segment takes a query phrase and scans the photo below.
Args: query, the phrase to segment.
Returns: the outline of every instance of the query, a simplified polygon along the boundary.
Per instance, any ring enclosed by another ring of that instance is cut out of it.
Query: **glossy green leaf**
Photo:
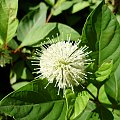
[[[37,29],[32,31],[32,32],[27,34],[23,40],[20,46],[18,47],[20,48],[24,46],[32,46],[33,45],[34,47],[34,43],[35,44],[41,40],[45,38],[46,38],[47,35],[54,29],[56,24],[46,24],[41,27],[37,28]],[[43,40],[42,42],[44,42]]]
[[[83,113],[83,111],[87,105],[89,100],[89,95],[86,91],[82,91],[81,94],[80,92],[76,98],[75,103],[74,116],[75,119],[82,111]]]
[[[84,110],[79,116],[74,119],[77,120],[89,120],[91,116],[92,115],[94,110],[96,107],[95,103],[94,103],[90,101],[89,101],[85,109]],[[97,120],[98,120],[98,119],[97,118]]]
[[[67,37],[68,35],[71,36],[71,40],[76,41],[74,40],[79,40],[77,39],[81,37],[80,36],[79,33],[75,31],[75,30],[68,26],[60,23],[46,23],[46,24],[41,27],[43,28],[39,27],[36,31],[34,31],[30,34],[26,35],[26,37],[19,47],[28,46],[37,46],[37,47],[42,45],[42,44],[54,42],[59,41],[67,40]]]
[[[88,44],[89,48],[93,51],[93,55],[92,57],[96,59],[96,65],[100,66],[102,64],[106,61],[113,60],[113,68],[109,78],[105,85],[105,89],[108,95],[115,99],[116,101],[120,101],[120,90],[119,92],[120,86],[120,73],[119,75],[120,67],[120,41],[119,43],[120,35],[120,27],[118,22],[116,18],[107,6],[102,3],[101,3],[88,17],[83,29],[82,35],[82,39],[84,43]]]
[[[101,82],[105,80],[107,78],[108,78],[111,73],[113,66],[113,61],[112,60],[109,62],[105,62],[97,69],[99,70],[95,72],[96,78],[96,80]]]
[[[89,94],[85,91],[80,92],[82,93],[78,93],[78,95],[75,100],[74,105],[74,111],[70,119],[74,119],[80,115],[86,107],[88,103],[89,99]]]
[[[60,99],[60,98],[57,94],[57,89],[51,83],[45,90],[44,86],[45,87],[47,83],[48,82],[44,79],[40,80],[37,80],[33,81],[30,83],[21,88],[16,91],[13,92],[0,101],[0,112],[3,112],[7,114],[7,115],[14,116],[15,119],[18,120],[42,120],[63,120],[65,119],[66,111],[66,104],[64,100]]]
[[[67,106],[67,119],[71,119],[71,120],[76,118],[77,116],[81,114],[86,107],[88,103],[89,99],[89,94],[85,91],[81,91],[83,92],[78,93],[77,98],[75,95],[72,90],[68,89],[67,91],[66,89],[66,94],[65,94]]]
[[[92,83],[88,85],[87,88],[96,98],[97,94],[97,89]],[[93,99],[93,98],[90,94],[89,97]]]
[[[105,91],[105,89],[104,84],[99,90],[99,94],[98,98],[100,102],[110,105],[112,104],[110,102]]]
[[[14,37],[18,24],[18,20],[16,18],[18,7],[18,0],[0,0],[0,42],[2,39],[2,43],[7,43]]]

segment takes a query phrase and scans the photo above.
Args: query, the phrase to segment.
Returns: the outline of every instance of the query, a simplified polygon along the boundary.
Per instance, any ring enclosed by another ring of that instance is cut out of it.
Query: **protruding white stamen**
[[[37,75],[36,79],[42,76],[43,78],[47,78],[48,80],[48,84],[47,84],[45,88],[49,85],[49,83],[53,83],[54,80],[55,82],[55,87],[58,87],[58,96],[59,94],[61,89],[63,89],[63,94],[65,90],[65,89],[69,87],[74,91],[72,87],[80,85],[84,88],[82,85],[81,81],[87,79],[87,73],[91,74],[91,72],[89,72],[85,73],[86,65],[93,61],[94,60],[88,59],[87,60],[86,56],[91,53],[91,51],[89,52],[84,52],[89,48],[85,45],[84,47],[79,48],[78,45],[79,45],[81,41],[76,43],[76,42],[71,43],[70,40],[71,35],[67,35],[67,40],[68,42],[63,41],[61,38],[60,39],[57,32],[57,40],[61,42],[53,43],[54,36],[52,36],[52,45],[44,45],[44,49],[43,47],[42,52],[38,50],[36,52],[37,57],[34,57],[33,61],[32,59],[32,65],[38,65],[39,67],[34,69],[36,74],[38,74],[38,77]],[[49,40],[51,39],[47,38],[45,38]],[[38,57],[39,56],[41,57]]]
[[[50,83],[48,82],[46,86],[44,88],[46,89]]]
[[[89,74],[94,74],[91,72],[86,72]]]

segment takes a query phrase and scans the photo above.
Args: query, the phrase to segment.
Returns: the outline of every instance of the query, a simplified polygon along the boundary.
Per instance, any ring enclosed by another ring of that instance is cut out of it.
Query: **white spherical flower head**
[[[47,48],[43,49],[41,54],[37,50],[37,54],[41,56],[36,58],[39,60],[37,65],[39,65],[38,71],[35,73],[41,73],[41,75],[37,77],[39,77],[41,76],[48,79],[48,84],[51,83],[53,83],[55,80],[55,86],[59,88],[58,91],[58,95],[61,88],[62,90],[63,88],[63,92],[64,92],[66,88],[71,87],[73,91],[73,86],[77,86],[82,83],[80,82],[85,79],[86,79],[85,68],[86,70],[86,65],[87,63],[88,65],[91,60],[90,59],[86,59],[86,56],[91,52],[84,52],[86,51],[88,47],[84,46],[84,47],[79,48],[75,42],[74,44],[70,42],[65,42],[61,41],[63,42],[58,42],[53,44]]]

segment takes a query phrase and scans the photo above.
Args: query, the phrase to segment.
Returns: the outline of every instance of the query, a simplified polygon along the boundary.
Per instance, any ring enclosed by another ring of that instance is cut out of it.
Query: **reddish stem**
[[[52,16],[52,14],[51,11],[46,21],[47,24]]]
[[[20,52],[20,48],[18,48],[12,52],[14,53],[14,54],[18,52],[19,50]]]

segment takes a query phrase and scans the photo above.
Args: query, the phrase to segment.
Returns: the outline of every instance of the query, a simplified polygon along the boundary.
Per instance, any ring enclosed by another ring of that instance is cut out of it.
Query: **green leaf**
[[[6,49],[2,48],[4,49],[0,49],[0,67],[5,67],[7,65],[5,64],[10,64],[12,57],[10,55],[10,51]]]
[[[111,104],[106,94],[104,85],[100,88],[99,93],[99,94],[98,98],[101,103],[109,104],[110,105]]]
[[[81,91],[83,92],[78,93],[77,98],[75,95],[72,90],[68,89],[67,88],[65,95],[67,106],[67,119],[71,119],[71,120],[76,118],[77,116],[81,114],[87,105],[89,100],[89,94],[85,91]]]
[[[16,18],[18,7],[18,0],[0,0],[0,40],[2,40],[2,43],[6,43],[5,44],[9,42],[14,36],[18,25],[18,20]]]
[[[83,111],[87,105],[89,100],[89,94],[85,91],[81,91],[83,92],[79,93],[75,101],[75,105],[74,114],[74,118],[75,118],[83,112]]]
[[[15,91],[16,90],[24,86],[30,82],[24,81],[26,82],[19,82],[12,85],[12,87]]]
[[[52,10],[52,15],[56,16],[57,15],[61,13],[62,13],[62,11],[69,9],[73,4],[73,2],[72,1],[60,0],[61,1],[58,0],[58,1],[55,5]]]
[[[31,72],[26,66],[26,65],[25,61],[21,61],[23,60],[16,62],[12,68],[13,73],[13,77],[15,73],[18,80],[19,79],[21,78],[22,79],[32,80],[33,78],[33,76]],[[18,70],[18,68],[19,68],[19,69]]]
[[[111,73],[113,66],[113,61],[112,60],[108,62],[104,62],[98,69],[99,70],[95,72],[96,78],[97,76],[96,80],[102,82],[103,81],[107,78],[108,78]]]
[[[92,103],[91,105],[93,106],[88,105],[90,106],[88,107],[87,107],[80,117],[77,119],[74,120],[113,120],[113,116],[111,111],[106,108],[102,105],[101,104],[97,106],[97,109],[95,105],[95,104]]]
[[[24,61],[20,61],[16,62],[16,64],[14,64],[13,68],[12,68],[15,73],[16,73],[17,77],[17,79],[20,79],[23,72],[24,66]],[[19,68],[19,69],[18,70],[18,68]]]
[[[0,48],[2,48],[3,44],[3,42],[1,38],[0,40]]]
[[[49,5],[53,6],[55,2],[55,0],[45,0]]]
[[[114,120],[119,120],[120,118],[120,110],[119,109],[115,109],[113,110]]]
[[[64,100],[61,100],[60,96],[57,95],[57,89],[51,83],[45,90],[44,86],[45,87],[47,83],[46,79],[41,79],[43,80],[37,80],[33,81],[30,83],[21,88],[16,91],[13,92],[4,98],[0,101],[0,112],[12,116],[17,120],[54,120],[63,120],[65,119],[66,111],[66,104]]]
[[[94,113],[92,112],[96,107],[95,103],[94,103],[90,101],[89,101],[85,109],[84,110],[79,116],[74,119],[77,120],[89,120],[91,115]],[[93,120],[93,119],[92,118],[92,120]],[[97,120],[98,120],[98,119],[97,118]]]
[[[33,11],[32,11],[25,16],[24,17],[20,22],[20,23],[17,30],[17,36],[18,40],[22,42],[23,41],[28,41],[31,39],[29,38],[36,35],[34,35],[36,30],[37,32],[40,27],[41,30],[41,26],[43,26],[45,24],[46,20],[47,8],[45,4],[43,3],[41,3],[39,8]]]
[[[67,117],[66,115],[67,119],[71,119],[70,118],[74,111],[74,105],[76,97],[72,90],[71,89],[68,89],[65,91],[65,95],[67,107]]]
[[[105,62],[106,61],[113,60],[113,68],[109,78],[105,85],[105,89],[108,95],[115,99],[116,101],[120,101],[120,90],[119,92],[120,86],[120,73],[119,75],[120,67],[120,41],[119,43],[120,37],[120,27],[118,22],[115,16],[105,4],[104,6],[102,2],[88,17],[83,29],[82,36],[82,41],[87,44],[88,44],[89,48],[93,51],[93,55],[92,57],[96,59],[96,65],[99,66]]]
[[[97,89],[91,82],[87,87],[87,88],[96,98],[97,94]],[[89,97],[93,99],[93,98],[90,94]]]
[[[100,119],[99,114],[97,112],[93,112],[92,111],[91,116],[88,117],[90,118],[86,120],[103,120],[101,119]]]
[[[34,46],[36,44],[40,46],[42,42],[43,43],[47,41],[49,40],[45,38],[51,37],[49,38],[54,39],[52,36],[53,36],[57,37],[56,33],[60,34],[61,37],[63,34],[63,38],[64,40],[64,35],[67,36],[67,34],[71,34],[72,37],[70,38],[72,39],[74,38],[75,39],[80,37],[79,33],[74,30],[68,26],[64,25],[65,24],[55,23],[46,23],[45,25],[46,19],[46,15],[47,9],[45,5],[46,4],[41,3],[40,6],[40,8],[36,10],[31,12],[22,19],[18,27],[17,34],[17,36],[18,40],[22,42],[20,46],[18,47],[20,48],[26,46]],[[61,33],[65,32],[64,33],[64,34]],[[66,37],[65,38],[66,40]]]
[[[72,12],[73,13],[75,13],[89,6],[89,4],[90,6],[89,1],[81,1],[73,5]]]
[[[47,35],[54,29],[56,24],[48,24],[50,23],[46,24],[41,27],[37,28],[37,29],[32,31],[31,29],[32,32],[27,34],[26,35],[21,44],[19,47],[20,48],[24,46],[34,46],[34,44],[35,44],[41,40],[45,38],[46,38]],[[42,42],[44,42],[43,40]]]
[[[25,46],[32,46],[37,47],[42,45],[42,44],[54,42],[59,41],[67,40],[67,35],[71,36],[71,40],[76,41],[74,40],[79,40],[77,39],[81,37],[80,36],[79,33],[75,31],[75,30],[68,26],[60,23],[46,23],[46,24],[41,27],[40,27],[35,31],[34,31],[30,34],[26,35],[25,39],[23,41],[19,47],[19,48]]]
[[[112,120],[113,120],[113,115],[111,111],[106,108],[102,105],[98,105],[100,106],[97,106],[96,112],[99,114],[100,120],[109,120],[107,119]]]
[[[8,46],[12,49],[14,50],[18,47],[18,43],[13,39],[12,40],[8,42]]]
[[[120,10],[116,15],[116,17],[120,25]]]

